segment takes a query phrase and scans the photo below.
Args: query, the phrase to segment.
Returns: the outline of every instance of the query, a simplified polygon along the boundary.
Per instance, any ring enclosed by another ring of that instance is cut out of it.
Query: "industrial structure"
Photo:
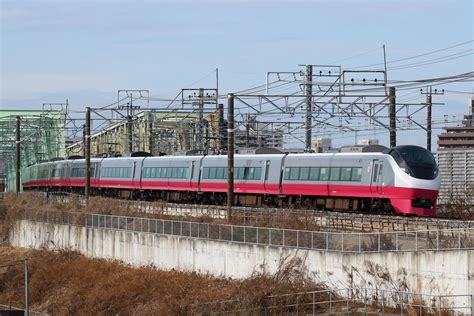
[[[128,155],[134,152],[146,152],[156,155],[183,153],[195,149],[196,137],[196,124],[197,114],[192,112],[181,112],[152,110],[150,111],[143,111],[135,115],[129,120],[126,119],[113,124],[91,135],[91,155],[96,156],[116,156]],[[222,111],[215,111],[213,112],[204,112],[200,123],[203,127],[203,134],[202,138],[205,144],[205,148],[218,149],[221,136],[219,132],[221,129],[219,115],[222,115]],[[80,140],[70,145],[66,148],[67,157],[79,155],[84,156],[84,141]]]
[[[6,183],[7,188],[14,190],[17,184],[16,178],[17,169],[22,169],[29,165],[39,161],[53,160],[65,157],[65,126],[66,112],[62,110],[55,110],[43,106],[43,110],[0,110],[0,177],[1,181]]]

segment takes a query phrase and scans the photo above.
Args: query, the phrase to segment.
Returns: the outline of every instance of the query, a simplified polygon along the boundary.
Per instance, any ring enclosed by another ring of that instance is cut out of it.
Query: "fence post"
[[[282,241],[283,241],[282,246],[285,246],[285,229],[282,229],[283,234]]]
[[[416,244],[415,242],[416,247],[415,249],[417,252],[418,248],[418,233],[417,232],[419,231],[415,231],[415,240]]]
[[[436,250],[439,250],[439,229],[437,229],[436,234]]]
[[[441,315],[442,304],[441,299],[441,295],[438,295],[439,304],[438,311],[438,315]]]
[[[378,252],[382,251],[381,250],[381,236],[379,231],[378,236]]]
[[[474,294],[471,294],[471,315],[474,315]]]
[[[459,245],[458,249],[461,249],[461,229],[459,229],[458,232],[458,245]]]
[[[231,226],[231,240],[233,243],[233,226]]]
[[[299,230],[297,230],[297,243],[296,247],[299,248]]]
[[[359,254],[361,251],[361,235],[359,232],[358,237],[358,242]]]
[[[332,293],[333,292],[329,291],[329,312],[332,313]]]
[[[326,250],[329,250],[329,232],[327,232],[326,235]]]
[[[341,242],[341,251],[344,252],[344,233],[342,233]]]
[[[368,303],[367,294],[367,288],[365,288],[364,295],[364,296],[365,312],[367,316],[367,301]]]
[[[385,293],[383,289],[381,290],[382,292],[382,315],[386,314],[385,313],[385,296],[384,298]]]

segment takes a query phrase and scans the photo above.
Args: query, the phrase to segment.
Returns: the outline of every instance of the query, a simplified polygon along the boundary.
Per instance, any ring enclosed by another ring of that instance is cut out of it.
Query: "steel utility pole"
[[[420,90],[422,95],[424,94],[426,95],[427,113],[427,129],[426,127],[427,135],[427,150],[431,151],[432,135],[432,95],[435,94],[443,95],[444,93],[444,89],[440,92],[436,89],[432,92],[432,86],[428,86],[426,92],[423,92],[423,89]]]
[[[129,107],[127,111],[127,115],[128,135],[129,136],[128,143],[128,150],[130,154],[132,153],[133,149],[133,130],[132,132],[133,126],[133,97],[131,92],[130,95],[130,100]]]
[[[90,149],[91,143],[91,115],[90,113],[91,111],[90,107],[86,107],[85,129],[85,190],[84,190],[86,202],[88,201],[90,194],[91,169],[91,147]]]
[[[228,94],[228,98],[227,129],[227,133],[228,137],[227,142],[227,154],[228,158],[227,169],[227,178],[228,182],[227,199],[227,215],[229,223],[232,219],[232,210],[234,203],[234,94]]]
[[[19,194],[20,192],[20,183],[21,185],[20,176],[21,159],[20,146],[20,116],[17,116],[16,119],[16,169],[15,167],[16,173],[16,193]]]
[[[204,89],[200,87],[198,97],[199,97],[197,114],[196,135],[196,142],[195,147],[201,151],[205,149],[203,145],[203,122],[204,100]]]
[[[218,104],[218,129],[219,133],[218,137],[219,141],[219,150],[222,151],[223,151],[225,143],[224,134],[224,108],[223,104]]]
[[[305,92],[306,98],[306,110],[305,131],[305,152],[311,152],[312,132],[312,75],[312,65],[306,65],[306,71],[305,78],[306,88]]]
[[[396,104],[395,87],[390,87],[389,90],[389,126],[390,144],[390,148],[396,147]]]
[[[25,285],[25,309],[24,314],[25,316],[29,316],[29,277],[28,260],[26,257],[24,260],[24,265],[25,281],[24,279]]]

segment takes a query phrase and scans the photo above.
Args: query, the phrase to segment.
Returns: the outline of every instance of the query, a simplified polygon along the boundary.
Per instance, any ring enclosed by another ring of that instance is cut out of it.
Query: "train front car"
[[[436,202],[440,185],[440,176],[436,162],[431,152],[421,147],[409,145],[404,146],[400,146],[390,149],[385,152],[393,158],[392,162],[394,173],[394,191],[390,195],[391,205],[397,213],[412,214],[423,216],[434,216],[436,213]]]

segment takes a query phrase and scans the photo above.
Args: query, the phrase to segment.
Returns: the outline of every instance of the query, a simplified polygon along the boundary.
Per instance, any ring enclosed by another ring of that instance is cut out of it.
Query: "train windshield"
[[[436,162],[432,154],[427,150],[421,147],[415,146],[397,146],[388,152],[395,160],[402,170],[408,174],[416,178],[430,180],[435,179],[438,173],[438,170]]]
[[[397,150],[402,157],[407,163],[412,164],[419,164],[436,165],[435,159],[431,153],[427,150],[423,148],[414,146],[399,146],[401,147]]]

